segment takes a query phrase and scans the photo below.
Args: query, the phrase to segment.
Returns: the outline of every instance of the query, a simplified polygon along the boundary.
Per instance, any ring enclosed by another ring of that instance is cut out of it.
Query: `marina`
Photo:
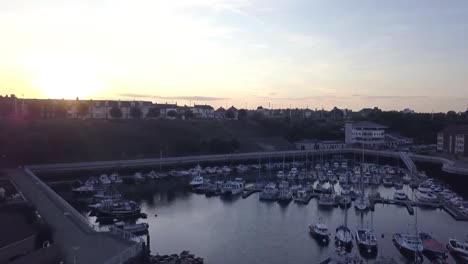
[[[119,190],[121,197],[112,192],[107,193],[116,199],[122,199],[128,203],[135,202],[141,209],[141,215],[130,215],[132,219],[125,228],[129,230],[137,226],[143,227],[147,225],[147,233],[152,238],[151,247],[152,254],[172,252],[189,248],[211,262],[222,259],[221,255],[201,246],[188,243],[199,237],[204,237],[203,242],[212,245],[207,236],[213,232],[206,229],[213,224],[221,228],[223,219],[229,225],[240,228],[243,224],[258,236],[275,236],[274,231],[258,230],[258,227],[269,222],[265,217],[279,218],[286,223],[278,225],[277,218],[274,225],[281,229],[286,228],[281,232],[293,245],[300,242],[286,234],[289,230],[294,233],[300,232],[309,233],[317,238],[317,228],[312,228],[312,224],[321,221],[320,229],[324,231],[324,223],[330,229],[336,243],[331,244],[315,241],[304,242],[315,248],[313,257],[322,259],[335,251],[335,247],[346,252],[360,254],[362,258],[374,261],[379,257],[392,257],[404,262],[408,260],[395,243],[394,234],[408,231],[400,221],[412,222],[416,211],[418,211],[422,231],[434,230],[427,227],[427,218],[432,222],[435,216],[454,221],[453,230],[467,225],[462,222],[468,219],[463,206],[463,200],[453,192],[449,192],[449,187],[424,175],[408,177],[409,173],[403,169],[366,163],[341,163],[326,162],[322,164],[294,162],[284,163],[262,165],[244,165],[202,168],[200,165],[189,169],[174,169],[168,172],[136,172],[132,175],[121,175],[124,184],[116,183],[107,184]],[[189,223],[205,230],[206,234],[185,230],[185,235],[171,228],[178,229],[177,219],[173,225],[165,220],[169,215],[173,216],[182,214]],[[422,186],[427,186],[437,197],[437,202],[419,201],[414,195]],[[226,238],[258,241],[268,247],[275,245],[259,237],[255,239],[235,228],[243,236]],[[83,208],[81,203],[74,203],[91,222],[100,222],[101,215],[96,215]],[[384,215],[391,214],[398,215],[394,227],[382,227]],[[456,231],[451,235],[438,233],[436,237],[445,243],[453,236],[459,235]],[[250,262],[261,255],[245,253],[245,261]],[[298,256],[290,257],[300,263],[306,263],[303,252]],[[384,184],[385,177],[393,182],[402,182],[402,186]],[[395,193],[403,194],[409,199],[395,199]],[[238,247],[236,251],[244,252],[243,245],[228,245]],[[103,198],[101,190],[92,196]],[[146,179],[138,181],[127,180],[141,177]],[[177,246],[183,236],[183,247]],[[303,223],[302,232],[298,228],[298,223]],[[365,208],[358,205],[366,200]],[[82,195],[68,197],[73,200]],[[202,218],[207,225],[199,222]],[[248,245],[258,250],[258,246]],[[223,254],[229,254],[223,249]],[[253,220],[251,214],[256,215]],[[238,221],[234,223],[232,217]]]

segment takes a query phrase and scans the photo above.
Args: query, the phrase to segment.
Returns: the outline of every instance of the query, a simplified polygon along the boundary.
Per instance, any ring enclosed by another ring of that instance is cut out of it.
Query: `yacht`
[[[419,236],[422,242],[423,248],[423,253],[429,258],[435,260],[443,260],[447,259],[448,255],[448,251],[446,247],[438,241],[431,236],[430,234],[420,232]]]
[[[236,181],[228,181],[222,186],[221,190],[221,194],[227,196],[232,196],[237,195],[242,193],[244,189],[244,185],[242,182]]]
[[[377,253],[378,247],[377,241],[376,237],[374,233],[371,229],[362,228],[358,228],[356,232],[356,241],[358,245],[358,246],[363,252],[368,253]]]
[[[464,260],[468,261],[468,242],[461,242],[455,239],[451,238],[448,243],[447,245],[447,249],[449,250],[451,254],[464,259]]]
[[[328,170],[326,174],[326,178],[331,182],[335,182],[336,180],[336,175],[330,170]]]
[[[236,172],[239,173],[243,173],[247,171],[248,171],[248,167],[242,164],[240,164],[235,167],[236,168]],[[222,170],[221,168],[221,172],[222,174]]]
[[[434,203],[438,202],[438,197],[434,194],[430,188],[428,188],[420,186],[415,192],[415,195],[417,199],[421,202]]]
[[[305,179],[307,175],[307,171],[304,169],[302,169],[299,174],[298,176],[298,180],[305,180]]]
[[[390,175],[386,175],[383,179],[383,185],[386,187],[392,187],[393,185],[393,183],[392,178],[394,178]]]
[[[289,182],[287,181],[281,181],[278,186],[279,189],[285,189],[289,188]]]
[[[224,172],[222,173],[228,173],[226,174],[231,173],[231,168],[228,167],[228,166],[224,166],[220,169]]]
[[[370,184],[372,176],[371,175],[369,172],[366,172],[362,178],[361,181],[364,184]]]
[[[293,198],[296,203],[306,204],[308,201],[309,196],[307,190],[303,189],[299,190],[298,190],[296,194]]]
[[[277,178],[282,179],[286,176],[285,175],[283,171],[278,171],[277,174]]]
[[[349,180],[351,180],[349,181],[353,184],[355,184],[359,182],[359,177],[358,179],[357,175],[352,175]]]
[[[345,173],[341,173],[343,174],[340,174],[339,179],[340,180],[338,180],[340,184],[346,184],[348,182],[348,178],[346,174]]]
[[[335,242],[339,247],[343,247],[348,249],[352,247],[352,238],[353,240],[352,234],[349,228],[344,225],[340,225],[336,230],[335,238]]]
[[[368,210],[370,206],[370,202],[368,198],[363,195],[361,195],[357,200],[356,198],[355,205],[355,209],[362,211],[367,210]]]
[[[318,222],[314,224],[309,226],[309,231],[312,236],[320,241],[324,242],[328,242],[329,240],[330,233],[328,227],[325,223],[324,224],[320,218]]]
[[[205,177],[199,176],[197,176],[193,178],[189,184],[191,187],[195,188],[199,186],[200,186],[206,182],[204,178]]]
[[[99,182],[103,185],[107,185],[112,183],[109,178],[107,174],[103,174],[99,176]]]
[[[308,177],[314,181],[316,181],[318,178],[317,172],[315,171],[310,171],[308,176],[310,176]]]
[[[120,174],[113,172],[115,173],[113,173],[109,176],[109,180],[113,183],[119,184],[123,182],[122,178],[118,175]]]
[[[423,246],[422,243],[421,239],[417,236],[406,234],[399,233],[395,233],[393,236],[393,242],[398,249],[399,249],[401,253],[411,259],[415,259],[416,257],[420,259],[422,259]]]
[[[407,174],[405,174],[402,178],[402,180],[404,184],[408,184],[410,183],[412,179],[411,176],[410,176]]]
[[[111,201],[105,200],[101,202],[102,206],[98,208],[97,209],[97,213],[98,217],[108,217],[117,218],[136,217],[140,216],[140,206],[136,203],[132,201],[124,201],[116,203],[114,203]]]
[[[343,195],[345,196],[341,196],[339,200],[339,206],[342,208],[346,208],[350,207],[352,201],[350,196],[348,195]]]
[[[319,182],[326,182],[327,180],[327,176],[325,175],[321,172],[319,172],[319,174],[318,178]]]
[[[344,161],[342,162],[341,163],[341,168],[346,169],[348,167],[346,162]]]
[[[260,200],[275,200],[278,198],[278,194],[279,190],[276,188],[276,184],[272,183],[268,183],[260,194],[260,197],[259,195]]]
[[[144,234],[148,232],[149,225],[147,223],[129,224],[122,221],[114,223],[116,224],[113,226],[135,235],[140,235]]]
[[[394,188],[397,190],[401,190],[403,187],[403,182],[399,181],[395,181],[394,184]]]
[[[134,175],[134,180],[137,182],[145,182],[146,180],[146,179],[141,173],[137,172]]]
[[[401,190],[397,190],[394,194],[393,199],[394,197],[394,200],[400,201],[404,201],[409,200],[408,196],[406,194],[403,190],[399,189]]]
[[[338,162],[334,162],[333,165],[334,168],[337,169],[339,168],[339,163]]]
[[[335,196],[332,194],[321,194],[318,203],[318,205],[322,207],[331,207],[335,206]]]
[[[351,193],[351,189],[350,185],[342,185],[341,188],[341,195],[343,196],[352,194]]]
[[[378,174],[374,174],[372,178],[372,184],[375,185],[379,185],[381,181],[381,176]]]
[[[293,167],[290,171],[287,176],[288,180],[294,180],[296,177],[298,173],[298,172],[297,168]]]
[[[287,188],[283,188],[285,189],[280,189],[278,197],[278,203],[285,203],[285,204],[289,203],[292,199],[293,194],[291,190]]]

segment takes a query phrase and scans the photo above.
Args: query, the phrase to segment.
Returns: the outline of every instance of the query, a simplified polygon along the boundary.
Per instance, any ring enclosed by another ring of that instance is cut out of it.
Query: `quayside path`
[[[312,150],[282,151],[268,152],[256,152],[229,154],[174,157],[147,159],[125,160],[102,161],[70,163],[54,164],[30,165],[26,166],[33,171],[41,173],[54,172],[67,172],[83,170],[97,170],[127,168],[135,168],[147,166],[181,165],[186,164],[193,164],[207,162],[222,162],[254,160],[269,158],[278,158],[296,156],[316,155],[339,154],[361,154],[392,158],[402,159],[408,170],[414,172],[416,169],[414,163],[416,161],[435,163],[443,165],[442,169],[447,172],[464,175],[468,175],[468,163],[455,162],[442,157],[415,154],[408,152],[403,152],[374,150],[355,148],[342,148],[340,149]]]
[[[54,241],[64,253],[66,263],[87,264],[105,264],[122,263],[130,257],[141,252],[142,244],[138,241],[134,241],[115,235],[119,230],[113,230],[114,235],[109,232],[97,232],[91,224],[87,220],[65,201],[33,174],[27,170],[16,169],[5,171],[9,177],[16,185],[29,202],[32,203],[43,218],[54,230]]]

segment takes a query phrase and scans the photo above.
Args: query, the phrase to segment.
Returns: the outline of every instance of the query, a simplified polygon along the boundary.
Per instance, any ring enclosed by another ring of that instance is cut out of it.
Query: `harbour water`
[[[415,216],[410,216],[405,206],[376,204],[374,212],[359,213],[352,207],[347,210],[338,208],[323,209],[318,207],[316,199],[312,199],[308,205],[299,205],[292,202],[287,205],[270,202],[259,201],[258,192],[243,200],[240,196],[224,200],[218,196],[213,197],[192,193],[181,181],[164,180],[145,184],[122,185],[118,188],[123,196],[139,203],[143,212],[148,215],[148,219],[141,219],[140,222],[148,222],[152,254],[170,254],[188,250],[205,259],[206,263],[313,263],[335,253],[335,245],[331,243],[325,247],[320,246],[308,233],[308,226],[321,218],[327,223],[333,236],[335,228],[344,222],[346,212],[347,214],[347,224],[353,233],[362,225],[373,228],[378,239],[380,256],[392,257],[402,263],[409,262],[399,254],[392,242],[392,234],[396,232],[407,232],[415,234]],[[431,209],[417,208],[417,227],[420,232],[428,232],[444,244],[452,237],[464,240],[468,233],[468,222],[458,222],[442,209]],[[384,198],[392,198],[395,189],[379,186],[377,189]],[[406,184],[404,189],[410,198],[413,192]],[[353,251],[358,253],[355,241]],[[90,221],[95,221],[95,217],[90,217]],[[455,262],[450,256],[449,262]],[[256,178],[252,173],[250,179]]]

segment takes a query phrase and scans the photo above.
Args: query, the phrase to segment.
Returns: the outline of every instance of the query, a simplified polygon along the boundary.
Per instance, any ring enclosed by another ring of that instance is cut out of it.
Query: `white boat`
[[[231,168],[227,167],[229,166],[224,166],[220,169],[222,169],[223,173],[231,173]]]
[[[361,182],[364,184],[370,184],[371,178],[370,173],[368,176],[367,173],[362,177]]]
[[[399,190],[397,190],[394,194],[393,199],[394,197],[394,200],[402,201],[409,200],[409,199],[406,193],[401,189]]]
[[[410,176],[407,174],[405,174],[402,178],[403,183],[408,184],[410,183],[412,179],[411,176]]]
[[[136,182],[145,182],[146,180],[146,178],[140,173],[138,172],[134,174],[134,178]]]
[[[296,195],[293,196],[294,202],[304,204],[308,202],[309,195],[308,194],[307,190],[303,189],[296,191]]]
[[[352,238],[353,240],[352,234],[348,227],[345,226],[345,225],[341,225],[336,229],[335,238],[335,242],[338,246],[348,248],[352,246]]]
[[[107,185],[112,183],[109,178],[107,174],[103,174],[99,176],[99,182],[104,185]]]
[[[393,177],[389,175],[388,175],[384,177],[383,180],[383,185],[386,187],[392,187],[393,185]]]
[[[189,184],[192,187],[197,187],[205,183],[206,182],[204,178],[204,177],[201,176],[197,176],[193,178]]]
[[[303,169],[299,172],[298,179],[299,180],[305,180],[305,179],[307,175],[307,171],[304,169]]]
[[[344,161],[342,162],[341,163],[341,168],[347,169],[346,168],[348,167],[346,162]]]
[[[399,190],[403,188],[403,182],[399,181],[395,181],[394,184],[394,188],[397,190]]]
[[[114,226],[127,232],[131,233],[135,235],[147,233],[149,226],[147,223],[129,224],[122,221],[114,224]]]
[[[151,171],[147,174],[147,178],[151,180],[155,180],[160,177],[157,176],[157,173],[153,170]]]
[[[349,180],[351,180],[349,181],[353,184],[355,184],[359,182],[359,178],[355,175],[352,175]]]
[[[320,218],[318,222],[314,224],[309,226],[309,231],[312,236],[320,241],[326,242],[330,241],[329,240],[330,233],[327,225],[326,225]]]
[[[242,164],[240,164],[236,166],[236,169],[237,173],[243,173],[247,171],[248,171],[248,167]]]
[[[276,188],[276,184],[272,183],[268,183],[260,194],[259,198],[262,200],[275,200],[277,199],[279,190]]]
[[[326,175],[327,179],[331,182],[336,182],[336,175],[330,170],[328,170]]]
[[[372,184],[375,185],[379,185],[381,181],[381,178],[379,174],[374,174],[372,178]]]
[[[447,249],[451,252],[450,253],[454,255],[466,259],[464,260],[468,260],[468,242],[461,242],[455,239],[451,238],[448,243],[447,245]]]
[[[221,194],[227,196],[234,196],[242,193],[244,189],[244,185],[242,182],[236,181],[228,181],[222,186],[221,190]]]
[[[428,188],[420,186],[415,192],[415,195],[417,199],[421,202],[434,203],[438,202],[438,197],[434,194],[430,188]]]
[[[318,180],[321,182],[326,182],[327,180],[326,174],[325,176],[322,172],[319,172]]]
[[[285,181],[281,181],[278,186],[279,189],[285,189],[289,188],[289,182]]]
[[[286,176],[285,175],[283,171],[278,171],[277,174],[277,178],[282,179]]]
[[[351,193],[351,189],[350,185],[342,185],[341,188],[341,195],[350,195]]]

